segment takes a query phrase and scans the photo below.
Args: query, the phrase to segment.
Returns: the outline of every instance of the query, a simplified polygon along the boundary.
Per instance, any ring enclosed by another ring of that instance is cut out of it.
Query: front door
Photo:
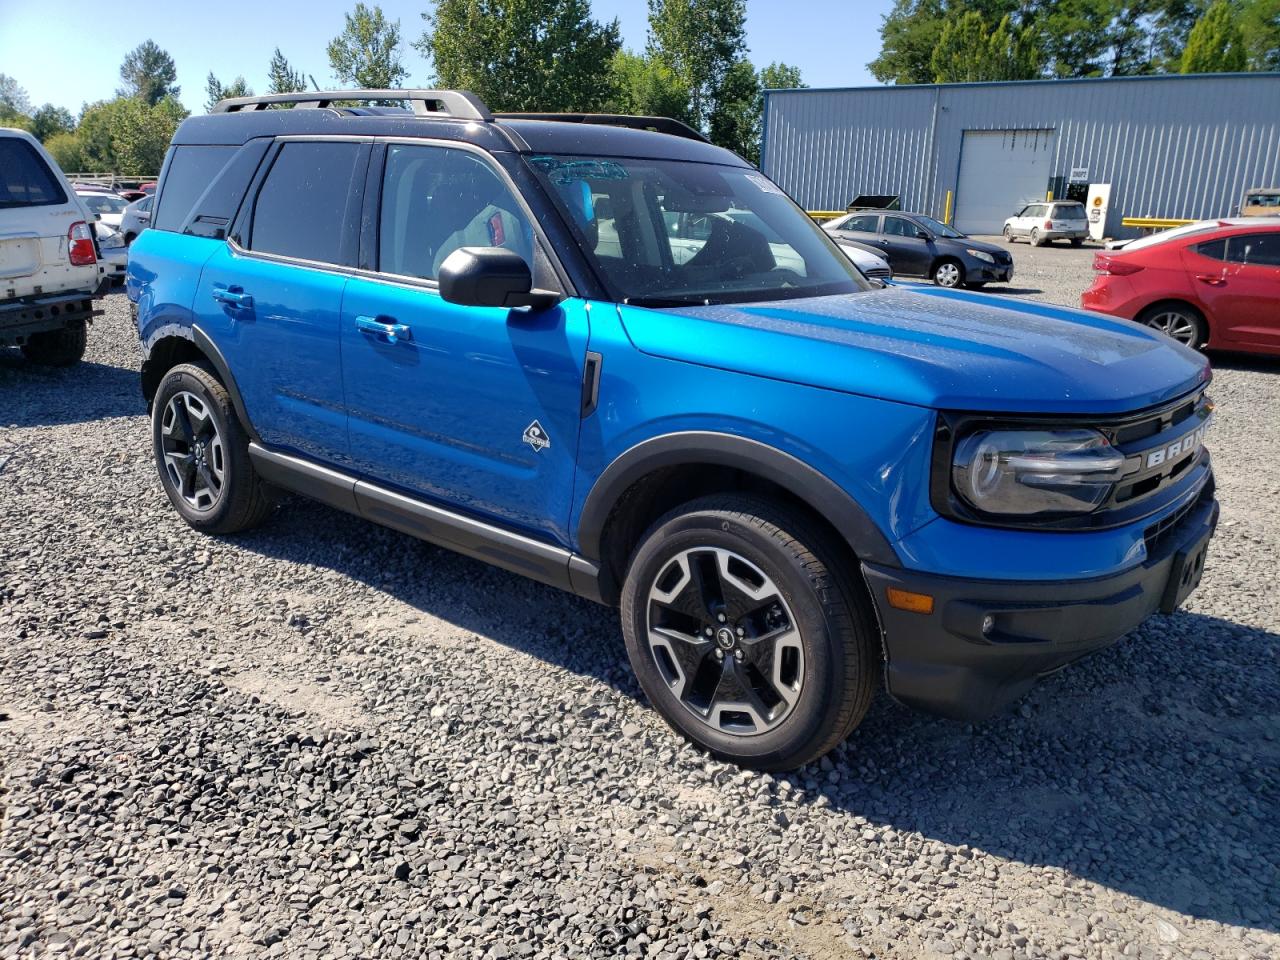
[[[887,242],[886,248],[893,271],[918,276],[928,275],[933,258],[931,245],[931,241],[921,237],[922,229],[912,221],[900,216],[884,215],[883,235]]]
[[[567,545],[588,329],[585,305],[571,298],[548,310],[463,307],[442,300],[435,282],[441,265],[450,252],[464,246],[502,247],[516,251],[531,264],[538,286],[554,286],[528,215],[500,173],[483,154],[457,147],[390,142],[373,166],[381,197],[375,249],[367,258],[379,276],[351,278],[342,301],[341,337],[351,451],[357,470],[369,478]]]
[[[287,141],[269,161],[270,167],[240,231],[240,243],[224,242],[202,269],[194,309],[196,321],[219,348],[235,375],[249,418],[265,442],[330,462],[345,462],[348,447],[339,350],[339,314],[347,270],[353,265],[358,235],[358,203],[368,151],[366,143],[331,141]]]

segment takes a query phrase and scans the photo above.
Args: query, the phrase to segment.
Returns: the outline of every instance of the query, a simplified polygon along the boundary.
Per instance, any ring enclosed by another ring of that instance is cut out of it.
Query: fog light
[[[932,596],[913,592],[897,588],[890,587],[885,590],[890,606],[904,611],[928,615],[933,612],[934,600]]]

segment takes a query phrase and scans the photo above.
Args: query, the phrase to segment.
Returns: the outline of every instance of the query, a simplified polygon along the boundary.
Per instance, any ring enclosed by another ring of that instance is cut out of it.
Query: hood
[[[949,243],[964,247],[983,251],[989,253],[999,253],[1004,254],[1007,249],[999,244],[976,239],[970,236],[966,236],[962,238],[945,238],[939,237],[938,242],[945,241]]]
[[[658,310],[624,306],[619,311],[628,335],[639,350],[655,356],[932,408],[982,412],[1114,414],[1138,410],[1182,395],[1210,378],[1208,363],[1201,355],[1143,326],[1101,315],[1036,302],[925,287],[893,287],[834,297]]]

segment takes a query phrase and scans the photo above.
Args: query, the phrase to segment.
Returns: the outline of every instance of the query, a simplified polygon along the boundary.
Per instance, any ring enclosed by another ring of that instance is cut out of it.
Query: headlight
[[[975,258],[990,263],[994,263],[995,261],[993,256],[987,252],[971,249],[966,249],[966,253]]]
[[[1104,502],[1124,471],[1126,459],[1101,433],[1090,429],[1006,430],[981,431],[965,437],[956,447],[952,467],[952,479],[955,491],[974,509],[991,514],[1033,516],[1049,513],[1088,513]]]

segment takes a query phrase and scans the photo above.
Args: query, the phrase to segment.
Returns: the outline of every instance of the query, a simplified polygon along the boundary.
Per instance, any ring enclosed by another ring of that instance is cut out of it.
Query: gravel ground
[[[193,535],[170,507],[154,474],[125,297],[114,294],[91,334],[88,361],[72,371],[44,372],[0,351],[0,956],[173,957],[729,957],[1260,958],[1280,955],[1280,636],[1280,531],[1272,509],[1280,493],[1280,363],[1217,359],[1215,447],[1224,517],[1203,585],[1179,614],[1153,619],[1120,644],[1046,680],[1018,705],[988,723],[965,725],[914,713],[881,696],[851,740],[821,763],[789,777],[740,772],[682,746],[638,695],[611,612],[300,499],[288,501],[261,531],[227,540]],[[1088,279],[1089,251],[1019,247],[1016,293],[1073,303]]]

